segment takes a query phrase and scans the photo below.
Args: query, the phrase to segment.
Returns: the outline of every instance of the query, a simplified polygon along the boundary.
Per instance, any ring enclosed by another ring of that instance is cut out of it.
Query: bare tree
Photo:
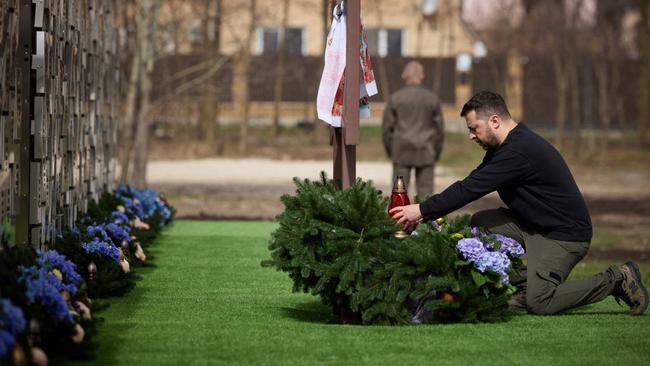
[[[566,124],[568,117],[568,104],[569,86],[568,71],[570,68],[565,59],[568,47],[567,41],[570,31],[567,26],[568,21],[566,15],[563,0],[553,0],[538,3],[533,5],[529,4],[527,9],[532,11],[531,15],[527,20],[532,21],[528,24],[534,24],[531,33],[539,34],[542,37],[546,38],[542,45],[547,47],[550,53],[556,89],[555,128],[555,134],[554,143],[557,149],[563,149]]]
[[[499,25],[484,33],[484,37],[490,51],[490,54],[483,61],[489,71],[491,78],[495,84],[493,88],[504,96],[508,95],[509,76],[508,61],[516,51],[517,46],[521,48],[526,48],[524,44],[517,45],[517,30],[512,14],[515,13],[517,2],[509,0],[499,0],[494,2],[494,6],[499,10],[494,12],[496,15],[492,22]]]
[[[280,111],[282,99],[286,57],[288,48],[287,39],[290,4],[289,0],[282,0],[281,36],[280,45],[277,55],[276,62],[276,69],[274,89],[274,103],[272,125],[272,137],[275,141],[279,134],[279,127]]]
[[[141,63],[139,57],[131,56],[130,71],[127,88],[127,96],[125,104],[125,112],[121,128],[121,136],[120,140],[124,146],[120,151],[119,163],[121,168],[120,179],[121,183],[129,183],[129,170],[130,166],[133,135],[133,130],[135,123],[135,118],[137,106],[139,87],[139,76]],[[122,28],[129,24],[128,17],[129,12],[127,6],[122,9],[123,19]],[[134,52],[139,47],[135,46],[131,48]]]
[[[257,0],[250,0],[249,14],[250,20],[247,34],[238,56],[238,64],[235,71],[239,74],[241,79],[244,81],[242,86],[242,97],[240,102],[242,103],[242,118],[240,122],[239,145],[239,152],[241,156],[246,156],[248,148],[247,144],[248,136],[248,128],[250,116],[250,93],[249,88],[251,57],[251,48],[257,22]]]
[[[556,116],[555,145],[557,149],[562,150],[564,143],[565,130],[568,118],[569,72],[570,64],[565,62],[568,46],[567,39],[570,35],[570,31],[567,27],[567,21],[563,1],[552,1],[545,4],[550,20],[552,19],[552,27],[554,31],[552,35],[551,50],[552,60],[557,91],[556,106]]]
[[[615,112],[623,113],[623,97],[620,91],[621,80],[620,76],[624,52],[621,47],[621,28],[623,16],[629,4],[624,2],[615,4],[607,1],[598,0],[597,25],[594,30],[598,42],[595,43],[594,66],[598,89],[599,102],[598,107],[602,129],[599,147],[600,159],[601,163],[608,154],[609,144],[609,134],[613,120],[617,120],[622,124],[625,119],[624,115],[616,115]]]
[[[148,158],[149,132],[149,107],[150,95],[152,87],[151,75],[154,60],[152,39],[155,32],[157,3],[152,0],[141,0],[137,19],[138,35],[139,76],[140,96],[140,102],[137,121],[135,128],[135,132],[133,150],[133,169],[131,183],[136,186],[143,187],[146,185],[146,174]]]
[[[638,41],[640,65],[638,102],[638,143],[643,146],[648,146],[648,126],[650,119],[650,0],[636,0],[635,4],[641,15],[641,21],[638,28]]]
[[[386,65],[386,61],[384,57],[377,65],[378,76],[380,81],[379,84],[384,100],[387,101],[390,95],[390,89],[391,91]],[[377,24],[380,29],[384,27],[384,4],[383,0],[375,0],[375,10],[377,14]]]
[[[575,28],[582,5],[582,0],[578,0],[569,8],[565,7],[565,0],[540,1],[530,0],[524,2],[525,18],[522,23],[524,30],[523,35],[519,42],[529,54],[539,57],[549,54],[555,83],[555,131],[554,144],[559,150],[564,147],[567,124],[570,115],[575,119],[573,128],[579,128],[579,120],[578,67],[576,50],[578,46],[576,40],[578,29]]]
[[[201,100],[199,108],[199,122],[197,125],[197,137],[201,140],[206,141],[212,145],[216,145],[216,152],[219,154],[222,150],[222,142],[217,140],[219,133],[218,110],[219,112],[219,85],[215,81],[215,72],[211,77],[201,84]],[[202,44],[202,52],[208,65],[216,65],[220,63],[222,56],[220,55],[221,35],[221,22],[223,11],[222,0],[203,0],[203,7],[202,30],[203,35]],[[216,6],[214,10],[212,4]]]

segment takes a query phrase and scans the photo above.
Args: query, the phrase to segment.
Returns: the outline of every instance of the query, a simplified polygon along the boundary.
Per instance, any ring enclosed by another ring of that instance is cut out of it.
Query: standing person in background
[[[393,162],[393,176],[403,176],[406,187],[409,187],[410,170],[414,167],[417,191],[417,195],[423,198],[432,194],[434,186],[434,170],[435,164],[439,159],[442,149],[444,134],[444,122],[439,98],[432,92],[421,85],[424,78],[423,66],[418,61],[411,61],[405,66],[402,75],[406,85],[391,96],[385,108],[382,124],[383,134],[383,143],[388,156]]]

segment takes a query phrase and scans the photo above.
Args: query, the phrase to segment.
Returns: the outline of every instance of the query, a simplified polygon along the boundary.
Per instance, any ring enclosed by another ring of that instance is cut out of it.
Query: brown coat
[[[389,157],[395,163],[406,166],[421,166],[432,165],[439,159],[442,149],[444,134],[444,122],[439,98],[432,92],[419,85],[407,85],[393,94],[388,102],[384,112],[382,125],[384,146]]]

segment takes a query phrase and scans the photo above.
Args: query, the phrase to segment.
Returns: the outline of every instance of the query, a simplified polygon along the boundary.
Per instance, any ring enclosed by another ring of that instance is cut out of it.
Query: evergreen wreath
[[[381,324],[405,324],[494,321],[508,318],[507,301],[515,289],[508,284],[507,274],[523,252],[511,238],[502,246],[503,237],[496,237],[469,227],[469,216],[462,216],[446,224],[441,220],[419,225],[410,236],[402,240],[396,239],[393,234],[400,228],[387,213],[388,199],[370,183],[359,179],[348,190],[341,190],[322,172],[320,181],[293,179],[297,187],[296,196],[286,195],[280,197],[286,210],[276,218],[280,226],[272,235],[269,244],[272,259],[263,261],[261,265],[287,272],[294,283],[293,292],[303,291],[320,297],[323,303],[331,305],[334,313],[346,323]]]

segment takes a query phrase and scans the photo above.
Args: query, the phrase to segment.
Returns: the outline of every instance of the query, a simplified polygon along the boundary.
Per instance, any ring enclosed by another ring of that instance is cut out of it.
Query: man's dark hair
[[[471,111],[475,111],[478,118],[484,119],[496,114],[503,119],[509,119],[511,116],[504,100],[499,94],[486,90],[484,90],[476,94],[467,102],[464,105],[461,112],[461,117],[466,117]]]

